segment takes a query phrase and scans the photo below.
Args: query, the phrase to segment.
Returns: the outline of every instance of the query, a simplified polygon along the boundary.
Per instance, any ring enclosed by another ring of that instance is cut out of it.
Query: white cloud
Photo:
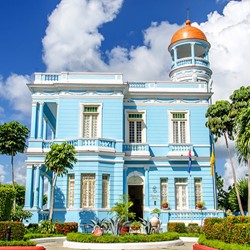
[[[46,35],[43,40],[44,52],[44,62],[46,63],[48,71],[61,71],[65,70],[74,71],[84,70],[89,71],[102,70],[106,70],[106,65],[101,59],[101,55],[99,50],[103,37],[98,31],[98,28],[105,23],[113,20],[116,16],[122,4],[122,0],[70,0],[72,1],[62,0],[49,18],[49,25],[46,31]]]
[[[26,117],[30,115],[31,107],[31,95],[29,90],[26,85],[27,83],[31,82],[31,77],[27,76],[13,74],[7,78],[4,82],[1,78],[0,87],[0,97],[8,101],[10,104],[13,110],[17,111],[17,114],[15,114],[15,119],[19,118],[20,119],[24,116]],[[9,118],[13,115],[11,114],[6,114],[4,115],[8,115]],[[0,115],[1,113],[2,108],[0,109]]]
[[[26,158],[24,154],[18,154],[15,158],[14,168],[15,182],[16,182],[21,185],[25,185],[26,181],[26,171],[25,158]]]
[[[0,183],[4,183],[6,174],[6,170],[5,172],[4,167],[3,165],[0,165]]]

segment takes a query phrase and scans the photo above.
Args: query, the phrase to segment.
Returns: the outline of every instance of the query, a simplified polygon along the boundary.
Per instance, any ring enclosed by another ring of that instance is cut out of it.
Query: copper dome
[[[187,39],[198,39],[207,41],[207,39],[204,33],[199,29],[195,27],[191,26],[191,21],[189,20],[186,21],[186,26],[178,30],[172,37],[170,45],[180,40]]]

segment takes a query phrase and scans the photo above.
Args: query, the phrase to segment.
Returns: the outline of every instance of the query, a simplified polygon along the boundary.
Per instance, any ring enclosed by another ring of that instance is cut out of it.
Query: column
[[[45,117],[43,120],[43,137],[42,135],[43,140],[46,140],[47,138],[47,120]]]
[[[174,53],[174,67],[178,66],[177,65],[177,48],[176,47],[173,49]]]
[[[40,166],[37,165],[36,168],[35,173],[36,171],[35,179],[35,183],[34,198],[34,202],[33,207],[37,208],[38,210],[39,206],[39,196],[40,180]]]
[[[26,183],[25,200],[25,208],[31,208],[33,205],[33,184],[34,174],[34,170],[32,165],[28,165],[26,168]]]
[[[41,139],[42,137],[42,132],[43,118],[42,120],[43,116],[43,111],[44,103],[42,102],[38,103],[40,104],[39,113],[38,128],[38,138]]]
[[[123,192],[124,194],[128,194],[127,178],[127,172],[128,168],[124,166],[124,170],[123,183]]]
[[[36,132],[37,113],[37,102],[33,102],[32,104],[32,108],[31,123],[31,127],[30,138],[35,138],[37,130]]]
[[[144,167],[145,175],[145,184],[144,182],[145,188],[145,206],[148,207],[149,207],[149,167]]]
[[[194,45],[196,44],[192,43],[191,44],[191,51],[192,65],[196,64],[195,63],[195,52]]]
[[[40,190],[39,195],[39,208],[42,209],[43,209],[43,201],[44,187],[44,176],[40,175],[40,179],[39,192]]]
[[[52,188],[52,180],[49,180],[48,178],[48,186],[47,201],[47,209],[51,208],[50,207],[51,192]]]

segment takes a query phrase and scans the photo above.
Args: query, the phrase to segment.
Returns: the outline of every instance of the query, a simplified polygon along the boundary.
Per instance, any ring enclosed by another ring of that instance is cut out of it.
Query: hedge
[[[15,192],[12,187],[0,185],[0,221],[6,221],[10,220],[11,211],[13,206],[14,196],[15,198]]]
[[[71,232],[78,232],[78,223],[74,222],[70,222],[60,223],[56,222],[55,224],[56,228],[56,234],[63,234],[65,235]]]
[[[0,246],[35,246],[36,244],[36,242],[30,241],[25,241],[21,240],[23,241],[0,241]]]
[[[185,224],[186,223],[178,222],[169,222],[167,225],[168,232],[175,232],[182,233],[186,233],[187,231]]]
[[[6,238],[6,233],[9,226],[11,230],[10,239],[11,240],[23,240],[25,232],[25,227],[23,223],[21,222],[11,222],[7,221],[1,222],[0,220],[0,240],[5,240]]]
[[[152,234],[148,235],[140,234],[125,235],[117,236],[108,234],[104,234],[101,236],[97,236],[90,234],[83,233],[85,234],[79,233],[71,233],[67,234],[66,239],[69,241],[81,242],[88,243],[124,243],[145,242],[149,242],[168,241],[175,240],[179,239],[179,234],[174,232],[170,233]]]

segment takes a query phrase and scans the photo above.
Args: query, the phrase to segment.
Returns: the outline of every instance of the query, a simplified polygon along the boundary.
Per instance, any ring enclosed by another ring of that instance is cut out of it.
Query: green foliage
[[[50,148],[50,151],[46,154],[45,161],[46,167],[46,171],[51,171],[57,175],[58,176],[62,176],[68,173],[68,169],[72,169],[74,165],[72,164],[77,162],[77,160],[74,155],[76,154],[76,151],[73,145],[68,144],[65,142],[61,143],[63,144],[52,144]]]
[[[206,114],[206,118],[207,116],[208,120],[205,125],[209,128],[212,134],[215,135],[215,140],[219,137],[223,136],[224,134],[228,134],[229,139],[233,139],[233,131],[234,133],[232,120],[229,115],[229,114],[231,110],[231,106],[229,102],[225,100],[220,100],[222,101],[216,101],[216,103],[210,106],[207,111]]]
[[[201,235],[198,241],[199,244],[204,245],[210,247],[212,247],[221,250],[248,250],[249,248],[249,246],[247,245],[241,245],[233,243],[227,243],[217,240],[209,240],[203,235]]]
[[[14,221],[19,221],[23,222],[24,221],[28,222],[28,219],[32,217],[32,213],[28,211],[25,210],[24,211],[22,207],[18,206],[17,206],[15,211],[13,210],[12,209],[11,216],[11,220]]]
[[[64,237],[64,235],[62,234],[51,234],[35,233],[28,233],[24,235],[24,240],[28,240],[32,239],[43,238],[60,237]]]
[[[30,241],[26,241],[22,240],[20,241],[0,241],[0,246],[36,246],[36,242]]]
[[[71,232],[78,232],[78,223],[74,222],[69,222],[61,223],[57,222],[55,223],[56,229],[56,234],[62,234],[66,235]]]
[[[166,241],[175,240],[179,239],[179,234],[174,232],[171,233],[153,234],[149,235],[141,234],[139,234],[124,235],[118,236],[108,234],[104,234],[101,236],[95,236],[91,234],[74,233],[70,233],[66,235],[68,236],[66,237],[68,241],[72,241],[90,243],[123,243],[144,242],[149,242]]]
[[[5,240],[6,231],[8,228],[9,227],[11,228],[11,232],[10,239],[13,240],[23,240],[25,232],[25,227],[23,223],[19,222],[8,222],[10,221],[2,222],[0,220],[0,240]]]
[[[237,187],[239,191],[240,196],[244,212],[245,211],[247,211],[248,204],[248,180],[246,179],[242,179],[237,182]],[[239,211],[239,207],[237,198],[236,194],[235,189],[231,189],[228,196],[228,202],[230,209],[230,210],[234,212]]]
[[[58,176],[63,176],[68,173],[68,169],[72,169],[74,165],[73,164],[77,162],[77,158],[75,158],[76,151],[73,145],[64,142],[61,144],[52,144],[50,148],[50,151],[47,153],[45,157],[46,171],[52,171],[53,173],[52,188],[51,192],[50,205],[50,209],[49,218],[52,222],[53,215],[54,203],[54,196],[55,188]]]
[[[0,153],[2,154],[6,154],[12,156],[14,156],[18,153],[23,153],[26,147],[27,147],[26,142],[27,137],[28,139],[28,135],[29,131],[27,127],[21,124],[17,121],[11,121],[11,122],[0,125]]]
[[[174,232],[183,233],[187,232],[187,230],[185,224],[186,223],[178,222],[169,222],[167,225],[168,232]]]
[[[213,218],[205,219],[203,231],[206,238],[206,239],[211,240],[220,240],[220,241],[229,243],[248,244],[250,247],[250,217],[242,216],[230,216],[219,220],[218,218]]]
[[[223,187],[224,185],[224,181],[222,177],[217,174],[219,173],[215,173],[216,175],[216,180],[217,194],[218,208],[221,210],[227,210],[229,209],[229,205],[228,200],[229,193],[225,191]],[[237,200],[237,197],[236,198]]]
[[[122,220],[122,221],[126,221],[129,219],[133,219],[135,218],[135,214],[134,212],[130,212],[130,208],[133,206],[133,202],[129,199],[128,195],[125,194],[121,196],[119,201],[115,203],[115,205],[110,209],[109,213],[115,213],[115,216]]]
[[[6,221],[10,219],[12,207],[13,205],[13,201],[15,196],[15,192],[11,186],[0,185],[0,221]]]
[[[197,224],[198,223],[189,223],[187,227],[187,232],[190,233],[198,233],[198,234],[202,233],[202,227]]]
[[[43,234],[52,234],[56,233],[56,227],[55,223],[53,223],[49,220],[44,220],[40,222],[39,231]]]

